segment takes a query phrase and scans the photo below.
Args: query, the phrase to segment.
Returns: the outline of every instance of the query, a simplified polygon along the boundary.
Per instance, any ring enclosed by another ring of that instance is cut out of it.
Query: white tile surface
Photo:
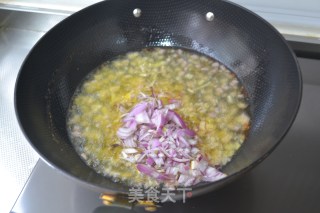
[[[268,21],[272,24],[283,34],[302,36],[306,37],[313,38],[320,43],[320,0],[305,0],[301,1],[281,0],[231,0],[231,1],[241,5],[253,11]]]
[[[0,0],[0,3],[10,5],[14,5],[18,6],[35,8],[44,9],[60,10],[74,12],[79,10],[94,3],[99,2],[99,0]]]

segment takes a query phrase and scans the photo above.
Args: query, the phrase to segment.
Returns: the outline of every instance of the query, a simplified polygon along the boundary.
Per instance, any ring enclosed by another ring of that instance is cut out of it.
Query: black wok
[[[130,51],[135,51],[146,47],[167,46],[187,48],[217,59],[237,75],[247,91],[250,103],[251,128],[243,146],[231,162],[222,169],[229,177],[213,183],[203,183],[193,187],[193,195],[199,195],[216,189],[232,181],[259,163],[274,150],[289,129],[294,120],[299,107],[302,89],[301,75],[295,56],[281,35],[269,23],[247,10],[227,1],[191,0],[112,0],[98,3],[72,15],[57,25],[41,38],[28,55],[22,66],[16,83],[15,94],[16,113],[22,129],[30,142],[46,162],[81,184],[98,191],[113,194],[128,193],[129,187],[120,183],[116,183],[98,174],[81,160],[71,145],[66,129],[66,115],[70,100],[77,86],[86,75],[104,62]],[[133,11],[138,7],[142,13],[133,15]],[[215,17],[206,17],[207,12],[212,12]],[[181,192],[177,192],[175,198],[181,198]]]

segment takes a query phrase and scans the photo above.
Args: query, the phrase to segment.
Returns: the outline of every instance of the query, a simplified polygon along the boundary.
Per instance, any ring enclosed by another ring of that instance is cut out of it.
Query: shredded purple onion
[[[136,163],[136,167],[140,172],[168,185],[173,186],[179,185],[184,186],[191,186],[203,181],[213,182],[225,177],[225,174],[210,166],[207,161],[196,146],[197,142],[197,137],[194,131],[189,129],[181,117],[173,110],[181,105],[177,100],[171,101],[170,105],[163,105],[162,101],[154,97],[149,97],[142,93],[143,101],[138,104],[128,113],[123,116],[123,126],[117,132],[118,137],[121,139],[123,147],[122,156],[125,160]]]

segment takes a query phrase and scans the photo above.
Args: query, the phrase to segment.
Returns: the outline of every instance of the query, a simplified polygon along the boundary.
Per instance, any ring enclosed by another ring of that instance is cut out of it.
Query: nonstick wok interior
[[[262,160],[273,150],[288,130],[294,119],[300,103],[301,95],[301,76],[296,60],[281,35],[262,19],[240,7],[231,3],[222,1],[190,0],[135,0],[113,0],[102,2],[89,7],[71,16],[57,25],[44,36],[36,45],[26,59],[20,71],[16,86],[16,110],[22,129],[32,145],[49,164],[75,178],[85,185],[101,191],[127,193],[129,187],[112,181],[96,173],[83,162],[73,148],[68,137],[66,129],[66,115],[70,100],[77,86],[86,75],[104,62],[129,51],[135,51],[147,47],[162,46],[179,47],[193,50],[216,59],[225,65],[236,74],[246,89],[250,101],[251,127],[248,137],[238,153],[228,165],[222,168],[230,177],[214,183],[205,183],[193,188],[193,195],[201,194],[214,189],[231,181]],[[208,11],[214,13],[214,20],[210,22],[206,20],[205,16]],[[142,12],[138,19],[133,16],[134,8],[140,8]]]

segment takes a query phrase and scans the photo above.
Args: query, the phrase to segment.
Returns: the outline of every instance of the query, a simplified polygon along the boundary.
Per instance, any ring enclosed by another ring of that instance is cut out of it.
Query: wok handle
[[[102,193],[100,196],[100,200],[101,199],[103,204],[107,206],[109,206],[123,208],[131,210],[136,207],[142,207],[147,211],[151,212],[156,211],[158,207],[160,207],[161,206],[152,201],[144,200],[140,200],[132,202],[129,202],[129,200],[127,196],[123,195],[114,195]]]

